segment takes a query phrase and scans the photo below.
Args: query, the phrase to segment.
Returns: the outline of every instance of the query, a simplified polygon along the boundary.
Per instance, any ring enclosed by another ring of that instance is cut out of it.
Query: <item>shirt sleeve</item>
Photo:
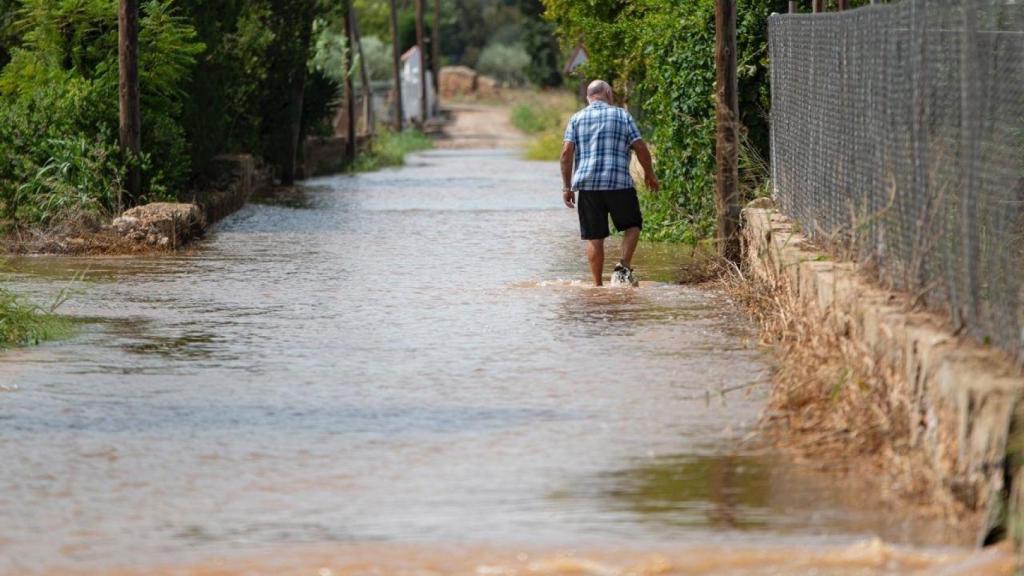
[[[566,128],[563,140],[569,142],[576,143],[576,135],[575,122],[576,118],[574,115],[569,121]]]
[[[628,112],[624,111],[627,125],[627,140],[630,145],[643,138],[633,118]]]

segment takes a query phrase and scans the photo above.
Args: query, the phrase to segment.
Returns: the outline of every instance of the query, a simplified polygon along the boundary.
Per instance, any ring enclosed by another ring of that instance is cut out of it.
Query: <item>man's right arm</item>
[[[649,148],[644,140],[638,139],[631,145],[645,173],[645,184],[650,191],[657,193],[660,189],[660,184],[654,171],[652,157]]]
[[[567,207],[573,208],[575,204],[575,200],[571,185],[572,178],[575,146],[573,142],[566,140],[563,144],[560,160],[561,173],[563,184],[563,201]]]

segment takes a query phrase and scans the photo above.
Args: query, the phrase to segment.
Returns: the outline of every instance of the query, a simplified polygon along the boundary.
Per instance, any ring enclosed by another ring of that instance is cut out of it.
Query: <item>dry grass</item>
[[[944,516],[951,520],[961,520],[972,516],[941,484],[920,451],[911,447],[907,400],[903,374],[837,327],[849,325],[800,302],[782,278],[771,282],[756,281],[736,268],[720,268],[727,272],[713,282],[746,308],[760,325],[763,344],[773,346],[778,360],[768,407],[763,414],[761,428],[768,442],[823,470],[840,474],[875,475],[886,499],[914,507],[916,513]]]

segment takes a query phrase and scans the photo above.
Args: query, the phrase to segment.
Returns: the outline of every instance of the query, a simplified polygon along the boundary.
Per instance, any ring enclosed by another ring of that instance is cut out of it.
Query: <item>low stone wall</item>
[[[744,257],[754,279],[793,293],[799,305],[814,307],[828,320],[820,327],[859,341],[875,354],[876,359],[904,378],[904,383],[893,386],[892,406],[904,406],[911,433],[911,450],[920,450],[950,495],[969,509],[985,515],[985,525],[979,541],[1002,528],[1014,529],[1014,517],[1024,518],[1011,504],[1008,523],[1005,509],[1008,479],[1021,471],[1007,468],[1008,438],[1012,427],[1022,427],[1015,418],[1024,385],[1021,371],[1000,352],[957,337],[938,315],[913,311],[907,296],[880,289],[860,274],[853,264],[828,261],[826,255],[812,249],[787,219],[773,209],[749,207],[742,211]],[[1013,486],[1018,502],[1024,508],[1024,487]]]

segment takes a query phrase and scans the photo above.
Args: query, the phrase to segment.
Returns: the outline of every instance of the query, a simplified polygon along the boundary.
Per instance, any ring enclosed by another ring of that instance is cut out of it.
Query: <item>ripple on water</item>
[[[744,453],[738,443],[758,419],[770,366],[737,306],[714,294],[673,284],[678,266],[694,256],[689,248],[643,245],[635,262],[644,282],[639,290],[589,288],[575,214],[560,205],[557,164],[519,161],[517,151],[472,154],[438,152],[421,155],[408,168],[315,180],[284,197],[262,199],[220,223],[195,250],[168,258],[13,259],[12,287],[46,302],[70,277],[88,271],[65,310],[83,320],[75,338],[3,357],[0,403],[0,573],[23,573],[29,569],[143,567],[148,575],[167,562],[304,543],[396,541],[427,542],[423,548],[347,548],[368,567],[397,573],[420,558],[439,573],[477,573],[484,568],[615,574],[643,553],[587,554],[586,565],[544,564],[547,552],[523,562],[499,560],[514,546],[614,548],[623,542],[664,553],[672,566],[700,566],[680,546],[696,546],[696,555],[744,574],[767,574],[753,563],[815,562],[839,547],[877,533],[894,542],[950,544],[960,539],[879,509],[863,491],[841,489],[771,456]],[[497,543],[497,550],[448,562],[435,548],[462,542]],[[730,544],[729,552],[699,550],[709,542]],[[331,560],[341,574],[359,573],[352,565]],[[751,563],[729,562],[739,549]]]

